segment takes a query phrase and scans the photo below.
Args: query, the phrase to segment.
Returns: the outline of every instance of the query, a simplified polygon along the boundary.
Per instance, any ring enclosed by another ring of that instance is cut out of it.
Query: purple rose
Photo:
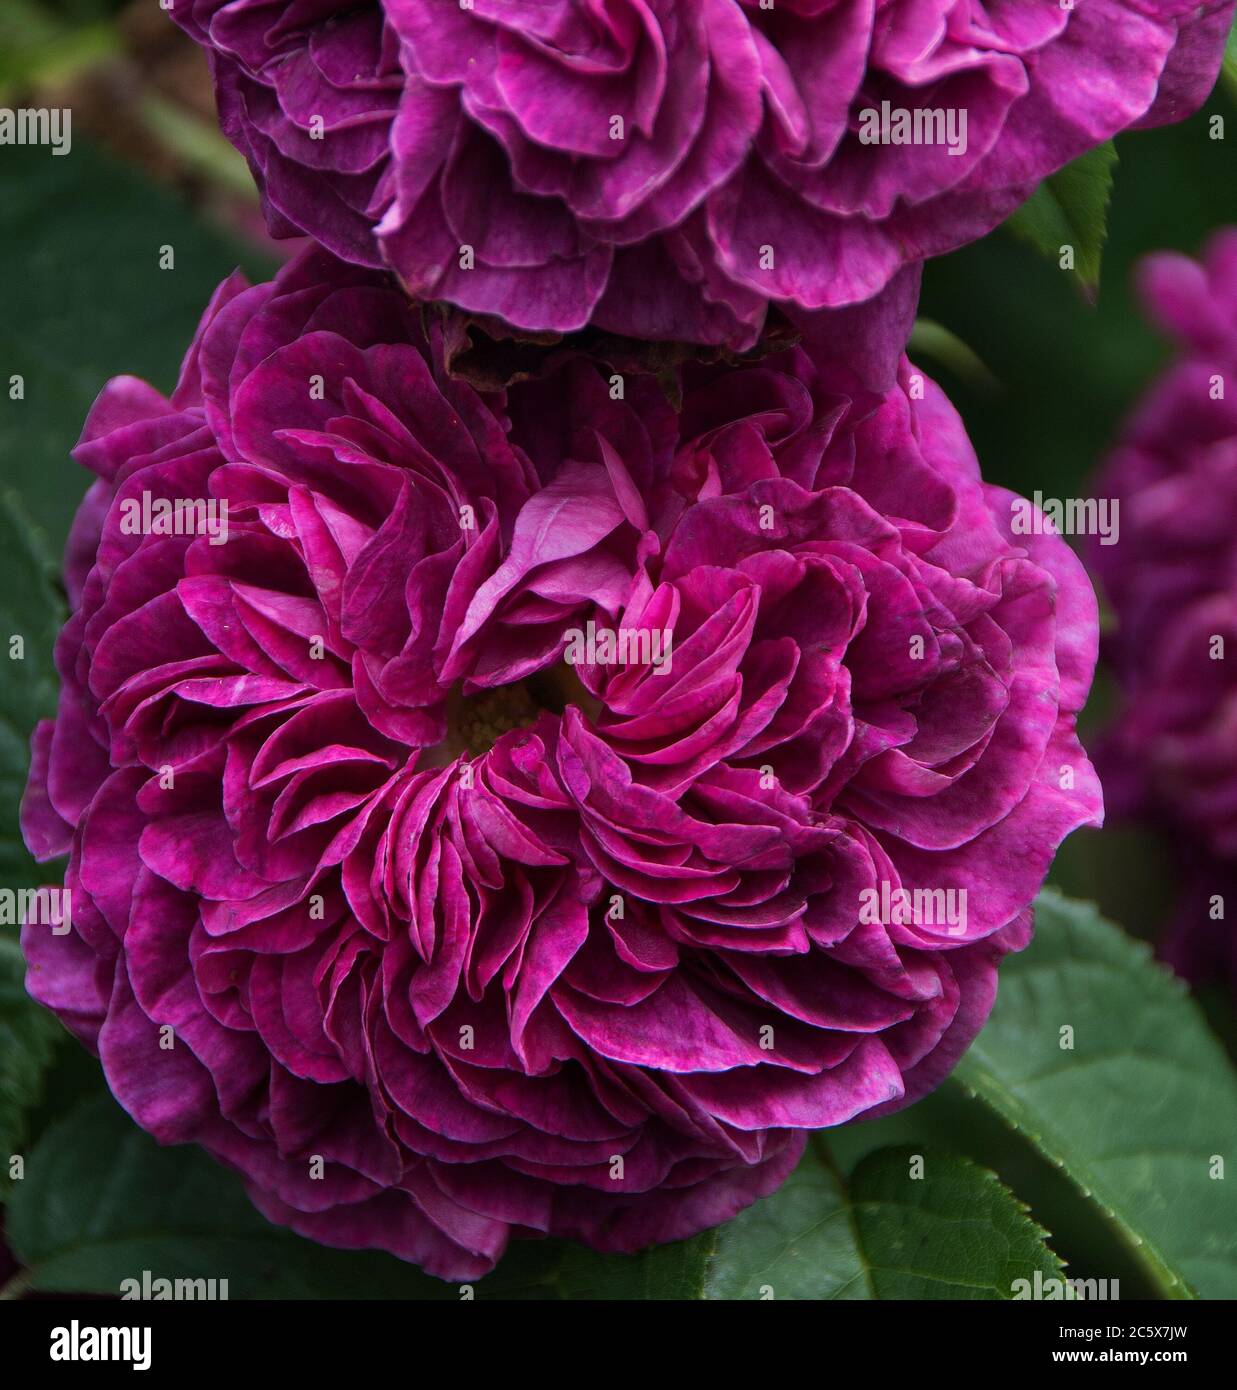
[[[589,325],[636,338],[751,347],[772,301],[792,315],[864,302],[884,291],[906,266],[974,240],[1002,221],[1046,175],[1129,126],[1180,120],[1199,106],[1216,78],[1234,0],[1054,0],[982,7],[958,0],[686,0],[392,0],[344,5],[331,0],[178,0],[172,15],[211,55],[224,131],[249,160],[277,235],[303,231],[354,264],[392,267],[415,298],[446,301],[526,330],[565,332]]]
[[[1144,260],[1139,274],[1142,297],[1154,319],[1178,340],[1182,351],[1141,403],[1096,484],[1096,492],[1119,506],[1119,543],[1089,545],[1089,556],[1118,620],[1105,651],[1124,695],[1123,707],[1104,748],[1105,781],[1120,812],[1157,821],[1179,843],[1186,878],[1194,883],[1166,949],[1172,962],[1191,978],[1213,973],[1227,960],[1237,981],[1237,935],[1211,916],[1209,898],[1231,884],[1237,864],[1237,677],[1233,675],[1237,636],[1237,287],[1237,228],[1216,233],[1199,264],[1177,253],[1159,253]]]
[[[214,296],[170,400],[130,377],[110,382],[90,415],[76,457],[97,475],[74,525],[65,569],[73,613],[58,645],[60,713],[37,730],[23,825],[41,858],[69,852],[73,931],[27,927],[28,987],[97,1052],[120,1103],[161,1142],[196,1142],[239,1171],[265,1214],[329,1245],[381,1247],[451,1280],[484,1275],[512,1237],[550,1233],[625,1252],[723,1222],[783,1180],[802,1151],[804,1131],[907,1105],[945,1077],[989,1013],[1000,957],[1028,940],[1033,897],[1062,836],[1100,814],[1099,788],[1073,730],[1095,663],[1095,601],[1082,569],[1055,535],[1012,539],[1010,495],[984,485],[960,422],[937,388],[910,369],[878,405],[838,388],[847,373],[796,348],[747,368],[688,368],[677,412],[651,377],[618,378],[575,356],[550,377],[485,398],[441,371],[441,347],[385,279],[310,250],[255,289],[234,276]]]

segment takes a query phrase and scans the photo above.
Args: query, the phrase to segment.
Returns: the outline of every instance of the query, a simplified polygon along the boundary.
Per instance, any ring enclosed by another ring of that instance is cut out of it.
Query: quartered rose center
[[[456,690],[448,700],[448,729],[445,741],[422,756],[419,766],[443,765],[459,756],[474,758],[482,756],[505,734],[518,729],[532,727],[543,714],[561,715],[569,705],[575,705],[591,718],[600,711],[600,702],[585,688],[572,667],[559,662],[520,681],[465,697]]]

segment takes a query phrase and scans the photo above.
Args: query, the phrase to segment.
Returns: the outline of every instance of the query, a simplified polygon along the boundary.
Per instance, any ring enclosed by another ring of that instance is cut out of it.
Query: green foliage
[[[1015,1279],[1061,1278],[1063,1267],[1045,1243],[1045,1235],[992,1173],[954,1155],[901,1146],[878,1150],[864,1157],[846,1180],[828,1151],[827,1136],[819,1135],[790,1182],[718,1231],[704,1289],[711,1298],[843,1299],[1010,1299]]]
[[[1107,219],[1117,155],[1112,141],[1091,150],[1042,182],[1025,204],[1008,219],[1006,227],[1057,264],[1068,250],[1073,259],[1073,272],[1085,294],[1093,297],[1098,289],[1102,251],[1107,234]]]
[[[1166,1297],[1237,1298],[1237,1189],[1215,1160],[1227,1166],[1237,1157],[1237,1078],[1183,984],[1150,959],[1149,951],[1100,918],[1093,908],[1045,892],[1037,907],[1037,935],[1031,948],[1003,965],[999,998],[990,1021],[955,1072],[955,1080],[1065,1173],[1086,1199],[1096,1205]]]
[[[53,1017],[30,1001],[23,988],[24,963],[14,935],[0,935],[0,1200],[6,1196],[13,1185],[10,1180],[10,1163],[15,1156],[25,1159],[24,1146],[27,1135],[29,1114],[42,1098],[45,1074],[63,1030]]]

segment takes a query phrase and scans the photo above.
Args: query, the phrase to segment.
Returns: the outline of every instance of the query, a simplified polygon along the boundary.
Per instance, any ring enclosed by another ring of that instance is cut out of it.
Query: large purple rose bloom
[[[978,238],[1007,216],[1045,175],[1127,127],[1181,119],[1202,103],[1216,77],[1234,0],[1092,0],[980,5],[964,0],[660,0],[314,0],[176,0],[172,15],[211,53],[224,131],[250,160],[276,234],[305,232],[353,264],[392,267],[414,297],[446,301],[525,330],[567,332],[590,324],[629,337],[751,347],[772,301],[792,315],[869,301],[911,264]],[[916,121],[953,122],[924,131],[932,143],[892,143]]]
[[[617,378],[576,356],[549,377],[485,398],[442,372],[440,346],[384,278],[310,251],[258,288],[232,278],[214,298],[170,400],[130,377],[107,385],[75,456],[96,475],[73,529],[65,568],[73,613],[57,648],[63,686],[58,718],[39,727],[23,824],[41,858],[68,852],[73,930],[25,929],[29,988],[97,1052],[120,1103],[162,1142],[195,1141],[241,1172],[266,1215],[331,1245],[382,1247],[452,1280],[485,1274],[514,1236],[550,1233],[625,1252],[718,1224],[782,1182],[802,1151],[804,1131],[907,1105],[944,1078],[989,1013],[1000,957],[1028,940],[1032,900],[1062,835],[1099,815],[1099,788],[1073,730],[1093,669],[1097,614],[1086,576],[1058,537],[1011,538],[1009,495],[983,485],[961,424],[938,390],[904,363],[899,384],[875,407],[838,389],[846,374],[796,348],[746,368],[690,367],[676,411],[652,378]],[[180,499],[184,534],[170,532],[165,513]]]
[[[1106,779],[1117,810],[1162,825],[1180,849],[1188,893],[1165,953],[1187,976],[1200,977],[1227,966],[1237,982],[1237,932],[1212,913],[1211,898],[1237,886],[1237,462],[1237,228],[1217,233],[1198,263],[1176,253],[1160,253],[1143,261],[1139,288],[1152,317],[1181,344],[1180,355],[1148,392],[1096,482],[1096,493],[1119,504],[1119,543],[1090,546],[1090,557],[1117,619],[1105,650],[1125,699],[1104,751]]]

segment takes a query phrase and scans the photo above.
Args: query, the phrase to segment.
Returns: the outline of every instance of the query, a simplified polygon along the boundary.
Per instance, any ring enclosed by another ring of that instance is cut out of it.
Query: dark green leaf
[[[1237,1297],[1237,1180],[1225,1171],[1237,1155],[1237,1078],[1184,986],[1150,958],[1149,950],[1100,918],[1093,908],[1047,892],[1038,901],[1036,938],[1026,952],[1003,963],[998,1000],[991,1019],[957,1069],[954,1080],[989,1107],[1064,1173],[1101,1212],[1162,1294],[1172,1297]]]
[[[27,1134],[27,1115],[41,1100],[45,1074],[62,1031],[53,1016],[32,1002],[23,990],[24,962],[14,935],[0,935],[0,1198],[10,1190],[10,1164],[14,1155],[24,1157],[23,1147]]]
[[[783,1187],[716,1232],[705,1287],[707,1297],[722,1299],[1011,1299],[1016,1279],[1061,1278],[1061,1265],[1024,1209],[993,1174],[962,1158],[910,1145],[879,1150],[863,1159],[847,1182],[838,1171],[821,1136],[817,1136],[799,1168]]]
[[[1065,247],[1072,248],[1073,270],[1085,292],[1092,296],[1099,285],[1101,255],[1107,232],[1107,217],[1117,153],[1111,141],[1095,148],[1043,181],[1031,196],[1006,222],[1006,227],[1059,265]]]
[[[1062,1265],[1045,1243],[1046,1236],[994,1174],[962,1158],[929,1150],[922,1153],[924,1177],[908,1177],[909,1164],[918,1153],[914,1145],[880,1150],[866,1157],[857,1167],[849,1184],[858,1241],[874,1296],[884,1299],[1012,1299],[1018,1279],[1031,1281],[1037,1272],[1046,1280],[1062,1278]]]

